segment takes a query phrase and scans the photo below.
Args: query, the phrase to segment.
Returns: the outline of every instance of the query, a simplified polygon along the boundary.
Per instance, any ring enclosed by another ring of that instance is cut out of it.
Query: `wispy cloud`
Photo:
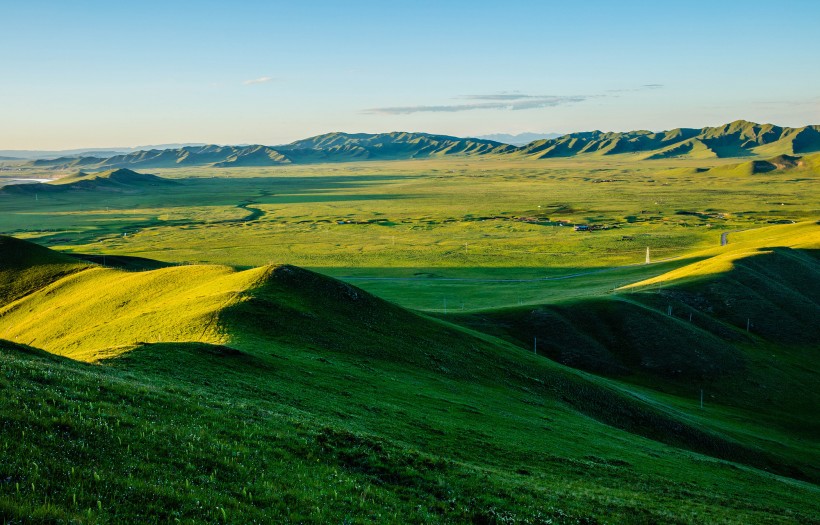
[[[518,100],[538,98],[542,98],[543,97],[523,94],[516,92],[502,92],[500,93],[473,95],[469,95],[458,97],[462,99],[473,100],[492,100],[496,101],[511,100]]]
[[[395,115],[429,112],[456,112],[480,110],[513,110],[511,111],[545,108],[581,102],[591,97],[584,95],[558,96],[541,96],[518,94],[502,93],[500,94],[478,95],[471,95],[460,98],[471,100],[480,100],[485,102],[458,104],[432,105],[402,106],[374,108],[367,109],[362,112],[368,114]]]
[[[243,85],[251,85],[262,84],[270,82],[276,80],[274,77],[267,76],[263,76],[258,78],[254,79],[247,80],[243,82]]]
[[[792,107],[810,106],[820,110],[819,104],[820,106],[820,96],[813,96],[806,98],[782,99],[778,100],[768,99],[753,101],[753,103],[757,105],[778,106],[794,106]]]
[[[473,101],[469,102],[449,104],[383,107],[365,109],[361,113],[376,115],[398,115],[428,112],[438,112],[443,113],[482,110],[501,110],[518,111],[554,107],[582,102],[591,99],[605,97],[617,97],[619,93],[661,89],[665,85],[656,83],[648,83],[633,88],[608,90],[603,94],[581,95],[534,95],[517,92],[503,92],[484,94],[476,94],[460,96],[456,100]]]
[[[648,90],[660,89],[666,87],[662,84],[656,83],[652,83],[648,84],[644,84],[638,87],[617,89],[612,89],[605,91],[608,93],[615,93],[638,92]]]

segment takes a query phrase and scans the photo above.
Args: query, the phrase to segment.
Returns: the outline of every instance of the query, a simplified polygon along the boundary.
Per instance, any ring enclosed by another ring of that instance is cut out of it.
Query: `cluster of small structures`
[[[585,224],[579,224],[574,226],[574,231],[579,232],[595,231],[608,230],[613,229],[621,227],[616,224],[612,225],[604,224],[595,224],[591,225]]]
[[[342,225],[347,224],[363,224],[386,223],[390,223],[389,219],[382,218],[378,219],[359,220],[347,219],[341,219],[335,220],[336,224]],[[327,221],[300,221],[303,222],[329,222]]]

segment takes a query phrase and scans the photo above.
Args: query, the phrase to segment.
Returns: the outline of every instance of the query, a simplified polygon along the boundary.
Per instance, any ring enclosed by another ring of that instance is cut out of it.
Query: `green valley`
[[[819,153],[810,145],[816,126],[796,129],[740,122],[721,127],[655,133],[577,134],[515,147],[480,140],[412,134],[318,136],[283,148],[193,147],[180,162],[180,150],[134,153],[119,157],[3,161],[0,210],[0,515],[6,523],[208,522],[213,523],[819,523],[820,442],[817,353],[820,296]]]

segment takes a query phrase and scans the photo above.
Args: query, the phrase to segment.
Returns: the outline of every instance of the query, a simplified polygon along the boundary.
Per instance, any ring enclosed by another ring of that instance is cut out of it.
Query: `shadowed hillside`
[[[745,176],[756,175],[781,175],[807,173],[816,173],[820,164],[820,154],[801,156],[784,154],[769,158],[749,161],[737,164],[718,166],[702,172],[720,176],[727,175]]]
[[[63,277],[75,273],[88,267],[88,265],[73,258],[34,244],[11,237],[5,236],[0,236],[0,305],[4,305],[40,289]]]
[[[559,362],[591,371],[617,375],[643,372],[667,378],[696,379],[712,379],[744,369],[742,345],[754,343],[757,339],[780,346],[799,345],[810,346],[820,338],[820,327],[813,321],[820,318],[820,263],[815,252],[777,248],[757,255],[751,254],[736,261],[730,270],[683,284],[660,287],[661,278],[648,282],[636,291],[604,298],[524,309],[515,309],[465,316],[463,322],[476,329],[486,329],[493,333],[503,333],[525,346],[532,346],[533,337],[539,337],[538,350]]]
[[[820,430],[809,416],[820,402],[815,387],[819,377],[805,368],[806,363],[814,359],[820,337],[820,270],[820,225],[806,223],[785,227],[771,227],[736,235],[738,240],[721,249],[717,254],[659,276],[624,287],[610,296],[535,307],[502,310],[450,317],[457,322],[516,343],[531,350],[537,344],[537,352],[563,364],[671,392],[692,391],[692,384],[708,389],[734,405],[754,411],[765,405],[789,415],[776,422],[792,430],[814,433]]]

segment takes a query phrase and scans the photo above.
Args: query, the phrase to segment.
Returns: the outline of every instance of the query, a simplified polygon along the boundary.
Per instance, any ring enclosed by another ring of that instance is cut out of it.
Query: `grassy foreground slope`
[[[89,266],[1,303],[0,337],[16,341],[0,343],[0,421],[4,462],[0,463],[0,515],[9,520],[280,522],[405,522],[468,521],[483,523],[715,523],[809,523],[817,517],[817,444],[756,442],[720,429],[738,416],[729,405],[698,412],[675,398],[572,370],[497,339],[414,314],[338,281],[287,265],[238,272],[222,267],[175,267],[146,272],[128,272]],[[50,354],[22,345],[33,336]],[[15,326],[31,316],[40,320],[23,330]],[[43,249],[5,238],[23,251]],[[59,352],[94,364],[53,356]],[[64,333],[94,327],[83,336]],[[109,309],[130,296],[115,314]],[[205,319],[212,327],[202,336]]]

